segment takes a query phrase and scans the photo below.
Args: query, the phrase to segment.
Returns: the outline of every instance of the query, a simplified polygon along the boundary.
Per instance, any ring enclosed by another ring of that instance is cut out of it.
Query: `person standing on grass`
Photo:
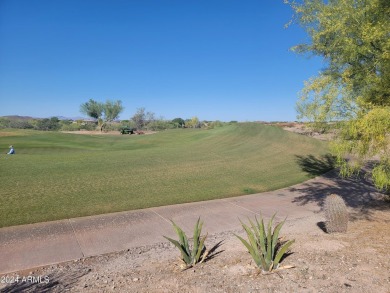
[[[12,145],[8,148],[10,148],[9,152],[6,154],[11,155],[15,154],[15,151],[13,146]]]

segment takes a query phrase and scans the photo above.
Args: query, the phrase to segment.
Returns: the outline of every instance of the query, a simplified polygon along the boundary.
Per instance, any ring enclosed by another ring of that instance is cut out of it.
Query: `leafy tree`
[[[123,110],[122,102],[119,100],[114,102],[109,100],[104,104],[103,110],[104,108],[104,113],[105,121],[110,122],[111,122],[119,117],[119,115]]]
[[[124,107],[123,108],[121,100],[113,101],[108,100],[104,103],[101,103],[91,99],[87,102],[80,105],[80,112],[88,116],[97,120],[98,121],[98,125],[101,131],[102,131],[105,124],[111,122],[119,117],[119,114],[123,111]]]
[[[57,117],[53,117],[49,119],[48,118],[42,119],[37,120],[35,129],[36,128],[37,130],[52,131],[59,130],[61,126],[59,122],[60,122],[58,118]]]
[[[140,107],[142,108],[138,108],[136,112],[131,118],[131,119],[134,123],[135,124],[137,129],[144,129],[150,123],[156,120],[155,115],[153,112],[146,112],[144,107]]]
[[[97,120],[102,118],[104,108],[103,104],[96,101],[92,99],[91,98],[88,102],[81,104],[80,108],[80,112],[87,115],[88,116]]]
[[[130,121],[131,119],[134,123],[137,129],[142,129],[145,125],[146,121],[146,117],[145,108],[141,107],[143,108],[138,108],[136,112],[131,118]]]
[[[104,119],[104,123],[108,123],[113,121],[118,118],[120,113],[123,111],[124,107],[122,106],[122,102],[119,100],[115,101],[115,102],[108,100],[107,100],[105,104],[103,106]]]
[[[372,171],[374,183],[380,189],[390,193],[390,34],[390,0],[304,0],[299,2],[295,1],[288,2],[295,12],[293,19],[305,28],[310,38],[309,43],[296,46],[292,49],[299,53],[309,53],[323,57],[326,67],[315,77],[306,82],[297,105],[299,119],[307,119],[315,123],[338,121],[340,125],[337,137],[332,144],[332,148],[343,176],[348,176],[359,172],[365,160],[378,156],[379,161]]]
[[[172,123],[176,125],[181,128],[185,126],[185,122],[184,119],[180,118],[176,118],[172,120]]]
[[[198,117],[195,116],[190,119],[186,121],[186,126],[190,128],[200,128],[200,122],[198,118]]]

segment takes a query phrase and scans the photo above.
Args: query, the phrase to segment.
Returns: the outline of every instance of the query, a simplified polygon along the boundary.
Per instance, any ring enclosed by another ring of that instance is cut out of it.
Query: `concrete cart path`
[[[318,229],[317,222],[322,217],[320,213],[323,198],[328,194],[335,192],[342,195],[351,209],[358,209],[374,198],[376,193],[374,188],[367,182],[338,179],[334,171],[298,185],[270,192],[242,196],[224,199],[152,208],[123,212],[26,225],[0,228],[0,274],[4,274],[67,261],[113,252],[146,245],[150,245],[166,241],[161,235],[175,237],[170,220],[174,221],[188,233],[192,230],[195,222],[199,216],[204,222],[204,230],[210,234],[241,229],[238,218],[245,219],[257,215],[261,212],[267,218],[277,211],[277,219],[284,219],[287,215],[287,228],[295,221],[302,219],[309,221],[312,229]]]

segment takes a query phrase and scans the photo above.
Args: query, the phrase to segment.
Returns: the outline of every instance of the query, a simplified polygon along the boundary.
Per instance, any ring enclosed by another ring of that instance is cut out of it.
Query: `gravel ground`
[[[387,209],[373,211],[369,219],[357,219],[350,223],[347,234],[326,234],[318,223],[319,215],[286,223],[281,234],[287,239],[296,239],[290,253],[283,261],[281,265],[293,265],[294,268],[283,270],[275,274],[262,275],[255,266],[245,248],[232,233],[244,234],[240,231],[229,231],[209,236],[206,243],[209,247],[218,246],[211,258],[205,263],[183,271],[180,267],[179,253],[169,242],[162,242],[158,245],[141,247],[116,253],[86,258],[79,260],[11,274],[2,277],[1,292],[333,292],[390,292],[390,254],[388,248],[390,244],[389,226],[390,222],[390,214]],[[5,284],[4,277],[13,278],[19,277],[19,282]]]

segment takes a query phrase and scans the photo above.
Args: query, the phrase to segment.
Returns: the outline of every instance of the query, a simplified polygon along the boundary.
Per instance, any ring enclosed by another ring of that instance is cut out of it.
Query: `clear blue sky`
[[[44,0],[0,0],[0,115],[23,115],[36,117],[65,116],[69,117],[82,116],[79,111],[80,104],[91,98],[100,101],[121,99],[125,109],[119,118],[128,120],[140,106],[167,119],[197,117],[202,120],[244,121],[265,120],[296,120],[295,104],[304,80],[318,73],[322,65],[320,59],[310,59],[294,54],[289,48],[306,40],[306,33],[297,24],[285,30],[284,26],[290,19],[293,11],[280,0],[265,1],[227,0]]]

